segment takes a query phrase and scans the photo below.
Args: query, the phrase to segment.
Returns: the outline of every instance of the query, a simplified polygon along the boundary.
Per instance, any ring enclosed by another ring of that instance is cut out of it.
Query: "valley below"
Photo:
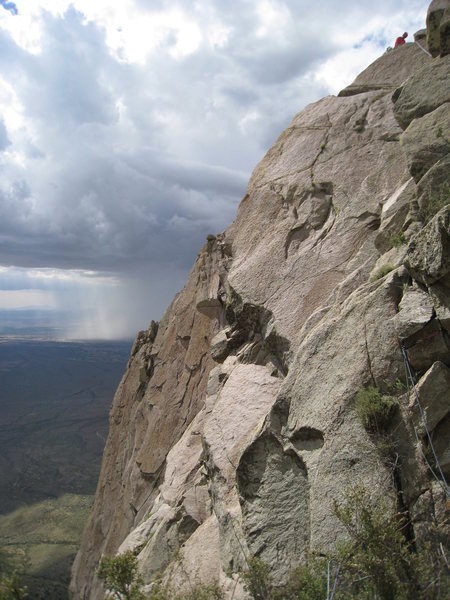
[[[81,534],[92,506],[103,451],[108,431],[108,415],[114,394],[129,356],[132,341],[70,342],[1,338],[0,344],[0,565],[2,572],[17,571],[32,598],[66,598],[71,566],[78,547]]]

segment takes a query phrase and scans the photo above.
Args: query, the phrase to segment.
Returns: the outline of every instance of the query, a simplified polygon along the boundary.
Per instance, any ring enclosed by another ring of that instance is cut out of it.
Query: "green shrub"
[[[418,214],[420,220],[425,224],[429,222],[435,214],[436,214],[445,206],[450,203],[450,185],[447,181],[440,186],[438,191],[433,193],[431,190],[423,201]]]
[[[307,564],[295,567],[290,573],[286,584],[275,589],[272,596],[273,600],[325,600],[327,591],[327,580],[328,562],[325,558],[311,557]]]
[[[377,269],[372,275],[370,279],[373,282],[378,280],[384,277],[385,276],[390,272],[395,269],[395,266],[391,264],[386,264]]]
[[[401,380],[398,377],[393,384],[392,386],[394,390],[401,394],[407,391],[407,387],[405,383]]]
[[[313,556],[309,557],[307,563],[293,568],[289,574],[287,582],[282,585],[275,581],[267,564],[259,558],[254,557],[248,561],[248,570],[241,576],[244,582],[244,587],[254,600],[322,600],[326,597],[327,587],[327,573],[329,561],[325,558]]]
[[[131,551],[112,557],[103,557],[100,562],[97,572],[97,576],[104,584],[107,589],[105,598],[121,600],[144,600],[145,597],[141,590],[143,583],[137,572],[137,556]]]
[[[334,502],[334,513],[348,533],[348,540],[338,546],[334,553],[326,557],[310,557],[306,564],[293,569],[285,585],[277,585],[271,576],[269,566],[259,559],[251,559],[247,573],[243,576],[246,588],[254,600],[324,600],[336,582],[335,600],[441,600],[450,597],[450,581],[445,559],[429,545],[416,552],[414,540],[408,540],[405,534],[407,522],[405,516],[394,511],[393,504],[384,498],[373,499],[364,487],[356,486],[346,494],[343,503]],[[330,564],[330,578],[327,573]],[[339,577],[337,569],[339,564]]]
[[[351,541],[339,547],[337,560],[341,563],[342,575],[339,586],[343,595],[337,595],[336,600],[347,597],[352,598],[378,598],[382,600],[430,600],[448,597],[446,593],[450,591],[448,576],[445,572],[446,564],[440,564],[437,554],[428,547],[419,552],[415,550],[413,541],[408,541],[404,534],[406,522],[404,516],[394,512],[386,500],[380,499],[374,503],[364,488],[357,486],[347,494],[345,501],[341,504],[335,502],[334,510],[337,517],[347,530]]]
[[[10,576],[3,576],[0,581],[0,600],[24,600],[29,597],[26,587],[21,587],[21,582],[19,577],[15,572]]]
[[[394,382],[392,379],[387,378],[382,381],[384,390],[385,388],[390,395],[398,396],[401,395],[407,391],[407,386],[403,380],[396,378]]]
[[[157,582],[154,586],[150,593],[146,596],[147,600],[223,600],[224,594],[216,581],[209,584],[198,584],[191,587],[190,591],[175,595],[168,591],[167,587],[163,586],[162,584]]]
[[[253,557],[248,562],[248,570],[241,575],[244,583],[244,587],[250,594],[254,600],[266,600],[272,597],[273,582],[270,573],[270,567],[258,557]]]
[[[224,598],[224,594],[216,581],[208,585],[197,585],[192,588],[190,592],[177,596],[175,600],[221,600]]]
[[[355,406],[357,413],[366,429],[372,432],[380,432],[385,430],[390,420],[398,406],[397,401],[394,397],[387,395],[382,395],[378,389],[374,387],[369,387],[360,390],[357,395],[355,401]]]
[[[169,600],[169,596],[168,593],[167,588],[162,585],[160,581],[155,581],[151,590],[148,595],[148,600]]]
[[[393,233],[390,238],[391,245],[394,247],[399,247],[405,244],[406,242],[406,237],[404,232],[401,232],[397,233]]]

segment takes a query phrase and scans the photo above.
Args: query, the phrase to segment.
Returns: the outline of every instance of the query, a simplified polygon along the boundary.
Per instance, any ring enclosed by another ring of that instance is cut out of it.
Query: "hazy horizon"
[[[98,336],[98,328],[80,330],[80,322],[89,324],[89,316],[81,313],[72,313],[67,311],[38,307],[28,307],[30,308],[6,309],[0,309],[0,343],[11,341],[42,341],[75,342],[120,341],[130,342],[134,340],[138,331],[130,335],[125,332],[121,335],[117,335],[117,331],[113,327],[109,332],[106,327],[103,335]]]

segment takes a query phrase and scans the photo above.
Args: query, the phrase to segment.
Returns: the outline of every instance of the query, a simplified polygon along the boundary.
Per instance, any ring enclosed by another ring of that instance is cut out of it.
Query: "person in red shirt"
[[[396,48],[400,46],[405,44],[405,39],[408,35],[408,33],[406,31],[402,36],[397,38],[395,42],[395,46],[394,47]]]

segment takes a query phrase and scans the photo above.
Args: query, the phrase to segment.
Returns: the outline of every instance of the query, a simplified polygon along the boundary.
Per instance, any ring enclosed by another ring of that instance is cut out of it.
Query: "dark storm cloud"
[[[427,2],[379,0],[376,7],[352,1],[297,2],[218,0],[200,4],[159,0],[151,3],[151,10],[181,7],[207,32],[216,25],[225,35],[214,44],[204,40],[195,51],[177,56],[178,32],[170,27],[164,40],[140,63],[127,62],[125,49],[117,52],[123,59],[119,61],[106,44],[105,29],[72,8],[59,17],[44,12],[40,52],[30,53],[16,45],[6,32],[0,30],[0,70],[7,84],[2,107],[14,109],[21,119],[0,121],[0,266],[90,270],[113,273],[127,280],[127,289],[143,296],[139,310],[145,311],[146,302],[160,310],[176,288],[181,284],[207,234],[222,231],[233,219],[252,169],[298,110],[331,91],[316,75],[322,62],[367,37],[355,34],[371,15],[393,18],[402,10],[416,11]],[[150,3],[139,0],[134,3],[147,11]],[[0,287],[14,284],[2,277]],[[380,54],[387,42],[379,37]]]
[[[0,222],[0,249],[3,263],[21,266],[123,270],[136,262],[154,260],[188,268],[205,233],[224,228],[232,219],[237,202],[244,193],[248,173],[199,161],[176,158],[164,148],[163,127],[158,122],[160,109],[177,116],[177,101],[162,98],[156,87],[158,76],[127,65],[121,66],[109,55],[101,32],[92,24],[84,24],[80,14],[71,9],[63,19],[47,17],[45,36],[46,42],[41,53],[30,57],[10,44],[9,56],[3,56],[2,62],[9,65],[27,115],[32,118],[38,134],[37,145],[27,149],[29,164],[28,175],[19,179],[12,170],[9,185],[0,190],[0,213],[6,217]],[[115,102],[122,97],[129,113],[126,123],[121,126]],[[148,78],[149,91],[141,77]],[[174,137],[183,134],[174,130]]]

